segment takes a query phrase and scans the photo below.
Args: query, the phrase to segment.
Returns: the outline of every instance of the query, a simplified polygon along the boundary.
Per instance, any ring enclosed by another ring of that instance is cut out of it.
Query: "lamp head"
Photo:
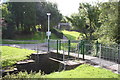
[[[47,15],[51,15],[51,13],[47,13]]]

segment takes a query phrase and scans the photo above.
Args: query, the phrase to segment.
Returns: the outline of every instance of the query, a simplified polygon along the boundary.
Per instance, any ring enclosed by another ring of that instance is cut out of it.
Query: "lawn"
[[[0,47],[2,51],[0,51],[1,53],[0,52],[1,57],[2,67],[8,66],[12,66],[14,64],[18,61],[22,60],[27,59],[27,56],[31,55],[29,54],[36,52],[34,51],[25,49],[21,49],[12,47],[4,46],[0,46]]]
[[[65,36],[70,40],[78,40],[78,38],[81,34],[78,32],[72,31],[68,31],[64,30],[62,31]]]
[[[72,70],[65,71],[59,72],[55,72],[48,75],[43,76],[46,78],[118,78],[118,74],[116,74],[108,70],[102,68],[98,68],[85,64],[82,65]]]
[[[31,42],[33,41],[8,41],[2,40],[2,44],[35,44],[40,43],[45,41],[39,41],[33,42],[35,41]]]

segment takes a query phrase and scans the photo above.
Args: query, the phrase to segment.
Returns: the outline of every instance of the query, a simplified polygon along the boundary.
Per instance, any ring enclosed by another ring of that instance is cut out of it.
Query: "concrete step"
[[[53,58],[48,58],[51,60],[58,63],[60,68],[60,65],[62,69],[66,70],[70,70],[75,68],[80,65],[86,63],[82,61],[72,61],[74,60],[70,61],[72,60],[65,61],[61,61]]]
[[[30,67],[30,66],[34,64],[36,62],[33,60],[26,60],[24,61],[20,61],[16,63],[16,68],[17,66],[18,71],[23,71],[27,69],[27,67],[29,71]]]
[[[16,68],[12,69],[0,70],[0,74],[1,72],[3,77],[4,76],[8,74],[16,73],[18,70],[19,69]]]

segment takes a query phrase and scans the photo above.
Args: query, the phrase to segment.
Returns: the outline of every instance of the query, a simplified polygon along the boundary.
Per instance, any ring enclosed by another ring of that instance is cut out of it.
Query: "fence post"
[[[99,65],[102,67],[101,54],[102,56],[102,44],[100,44],[99,47],[100,48],[99,53],[99,62],[100,60]]]
[[[58,48],[59,50],[58,45],[58,39],[57,42],[57,54],[58,52]]]
[[[84,49],[85,48],[84,45],[84,41],[82,41],[82,50],[83,56],[83,60],[85,60]]]
[[[49,47],[50,45],[49,44],[50,40],[48,38],[48,54],[49,52]]]
[[[79,57],[80,51],[81,43],[79,41],[78,48],[78,59]]]
[[[61,40],[59,40],[59,50],[61,50]]]
[[[68,40],[68,57],[70,54],[70,49],[71,45],[70,44],[70,40]]]
[[[99,44],[97,40],[96,42],[96,53],[95,51],[96,55],[98,55]]]
[[[83,57],[82,57],[84,61],[84,43],[82,39],[81,41],[81,53]]]
[[[120,44],[118,44],[118,64],[120,64]]]

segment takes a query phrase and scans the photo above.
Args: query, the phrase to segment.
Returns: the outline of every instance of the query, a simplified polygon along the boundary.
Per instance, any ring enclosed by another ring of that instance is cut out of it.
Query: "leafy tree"
[[[66,18],[67,18],[67,16],[63,16],[61,21],[59,22],[63,23],[67,23],[68,22]]]
[[[3,17],[8,22],[7,26],[5,30],[3,30],[5,33],[6,34],[9,32],[14,33],[12,34],[18,33],[23,34],[27,34],[34,33],[36,31],[36,27],[34,26],[38,25],[42,25],[41,26],[42,31],[46,31],[47,29],[47,12],[50,12],[51,14],[50,18],[51,20],[50,19],[51,23],[51,27],[57,25],[60,21],[62,18],[62,16],[59,11],[56,4],[55,4],[48,2],[21,2],[23,3],[19,2],[21,3],[15,2],[11,2],[9,3],[3,4],[4,6],[2,8],[4,14]],[[13,37],[12,35],[11,37]]]
[[[47,14],[48,12],[51,13],[50,20],[51,25],[50,23],[50,25],[51,27],[56,25],[60,22],[62,18],[62,14],[60,14],[59,9],[58,11],[57,5],[49,2],[40,2],[42,3],[37,3],[36,8],[37,6],[37,11],[36,16],[37,14],[37,21],[36,19],[37,23],[37,24],[41,24],[42,27],[42,31],[46,31],[47,29]],[[38,21],[39,21],[39,22],[38,23]]]
[[[5,21],[6,21],[7,26],[4,26],[3,24],[2,29],[2,37],[5,38],[13,38],[14,36],[14,31],[15,29],[13,19],[12,21],[13,16],[9,10],[7,5],[9,4],[2,4],[2,8],[1,6],[2,12],[2,17],[4,20]]]
[[[10,11],[13,15],[13,18],[12,18],[15,23],[15,24],[17,31],[24,31],[26,33],[30,33],[30,30],[32,33],[31,29],[35,28],[35,4],[31,2],[26,2],[20,3],[16,2],[13,2],[9,3],[8,7]]]
[[[67,16],[67,18],[72,24],[74,26],[78,29],[80,29],[78,30],[86,36],[86,39],[91,39],[89,40],[94,39],[93,33],[99,28],[100,28],[101,24],[99,21],[99,16],[101,12],[100,13],[99,7],[90,5],[91,4],[85,3],[80,3],[79,12],[80,13],[71,16],[71,18],[68,18]]]
[[[83,33],[84,34],[83,37],[85,35],[86,38],[88,38],[88,27],[86,25],[86,18],[82,16],[77,15],[79,14],[75,14],[70,17],[72,18],[67,17],[65,18],[69,19],[67,20],[71,22],[74,27],[75,25],[75,28],[79,30],[79,32]]]
[[[100,30],[99,31],[98,36],[102,38],[103,36],[105,40],[108,39],[110,40],[108,41],[114,41],[114,39],[117,43],[119,38],[117,37],[119,37],[118,30],[119,25],[118,22],[119,21],[118,18],[119,20],[118,15],[118,4],[119,6],[118,2],[106,2],[104,3],[100,3],[99,6],[101,11],[100,20],[102,24],[102,26]]]
[[[120,0],[118,3],[118,20],[117,24],[118,22],[116,30],[117,33],[118,31],[118,35],[116,32],[116,37],[116,42],[120,44]]]

